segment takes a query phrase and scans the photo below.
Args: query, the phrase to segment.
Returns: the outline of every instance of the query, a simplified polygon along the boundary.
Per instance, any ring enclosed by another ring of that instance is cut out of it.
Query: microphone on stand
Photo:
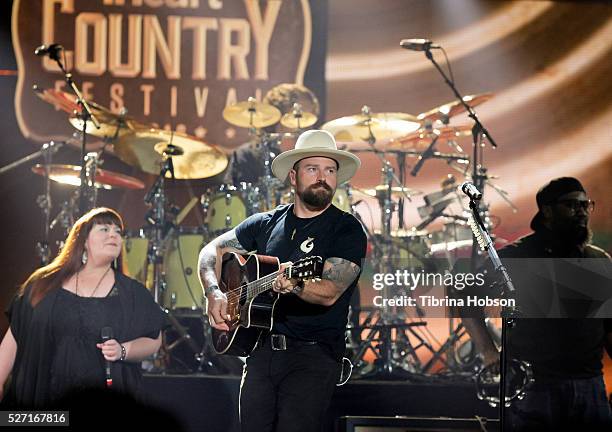
[[[415,51],[427,51],[431,49],[440,49],[441,47],[440,45],[434,44],[431,40],[427,39],[423,39],[417,38],[419,39],[405,39],[401,40],[400,45],[403,48]]]
[[[468,182],[464,182],[460,187],[461,191],[471,199],[475,201],[477,201],[481,199],[482,198],[482,194],[472,183]]]
[[[65,48],[62,45],[53,43],[48,45],[44,44],[37,47],[33,53],[37,56],[45,56],[49,55],[52,59],[57,57],[59,52]]]
[[[106,387],[108,388],[112,387],[113,382],[111,374],[111,362],[105,359],[105,367],[106,383]],[[101,336],[102,342],[109,341],[107,340],[113,339],[113,331],[111,327],[103,327],[101,330]]]

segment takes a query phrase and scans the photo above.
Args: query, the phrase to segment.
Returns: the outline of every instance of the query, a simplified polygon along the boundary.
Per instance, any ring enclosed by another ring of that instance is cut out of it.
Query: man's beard
[[[574,246],[583,247],[591,241],[592,236],[592,232],[588,225],[584,226],[579,224],[569,224],[567,225],[554,227],[553,230],[558,236],[560,242],[569,246]]]
[[[308,187],[301,193],[298,189],[297,193],[300,198],[310,209],[315,211],[324,209],[332,202],[333,196],[333,190],[330,186],[323,182],[319,182]]]

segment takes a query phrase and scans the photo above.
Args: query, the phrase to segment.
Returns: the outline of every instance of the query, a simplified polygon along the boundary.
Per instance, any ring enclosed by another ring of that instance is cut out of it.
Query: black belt
[[[294,338],[281,334],[268,333],[261,336],[258,342],[259,347],[264,347],[269,345],[273,351],[284,351],[290,348],[304,346],[309,346],[316,345],[318,341],[307,341]]]

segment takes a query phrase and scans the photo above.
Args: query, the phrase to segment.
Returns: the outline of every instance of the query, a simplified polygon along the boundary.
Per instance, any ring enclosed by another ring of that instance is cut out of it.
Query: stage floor
[[[403,416],[473,418],[475,415],[490,418],[497,418],[496,410],[476,398],[475,384],[463,381],[425,382],[371,381],[356,380],[337,388],[333,398],[324,430],[330,432],[335,431],[335,421],[342,416]],[[187,375],[150,375],[145,375],[144,384],[149,403],[174,415],[187,432],[238,432],[238,401],[240,378],[233,376]]]

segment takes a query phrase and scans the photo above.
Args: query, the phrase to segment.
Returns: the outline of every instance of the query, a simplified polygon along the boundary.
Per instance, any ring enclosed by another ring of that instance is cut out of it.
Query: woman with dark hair
[[[161,330],[164,325],[164,314],[145,287],[117,270],[122,246],[123,221],[118,213],[109,208],[96,208],[83,215],[72,228],[61,251],[51,263],[33,272],[22,285],[7,311],[10,326],[0,346],[0,391],[12,371],[12,375],[5,401],[9,406],[28,407],[46,407],[72,392],[108,386],[105,365],[109,362],[113,389],[134,394],[138,391],[141,378],[139,362],[157,351],[161,344]]]

